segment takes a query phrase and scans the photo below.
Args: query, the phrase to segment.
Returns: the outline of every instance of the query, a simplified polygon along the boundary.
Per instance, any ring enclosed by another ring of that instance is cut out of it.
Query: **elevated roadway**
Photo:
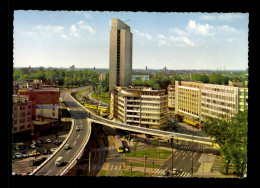
[[[211,139],[208,137],[202,137],[185,134],[178,133],[166,131],[159,130],[136,126],[126,124],[106,119],[97,115],[88,109],[86,108],[77,101],[74,98],[75,103],[79,103],[77,104],[80,105],[88,112],[89,118],[87,119],[89,124],[93,123],[97,123],[108,126],[114,128],[140,133],[162,137],[165,137],[169,139],[172,138],[182,140],[191,141],[205,144],[212,145],[213,143],[213,139]],[[77,91],[73,91],[75,92],[79,91],[78,89]]]
[[[81,156],[85,147],[87,144],[90,137],[91,131],[91,123],[97,123],[114,128],[135,132],[158,136],[162,137],[171,138],[182,140],[192,141],[211,145],[213,144],[213,140],[206,137],[201,137],[184,134],[153,129],[125,124],[106,119],[97,115],[80,104],[76,99],[70,95],[79,91],[87,87],[82,87],[61,93],[61,99],[66,105],[71,115],[72,119],[72,126],[69,134],[65,141],[61,144],[55,153],[51,156],[42,164],[33,171],[30,175],[48,175],[53,176],[64,175],[77,161]],[[56,159],[61,156],[62,156],[64,160],[64,165],[56,168],[55,163]],[[64,145],[69,144],[71,148],[70,150],[64,150]],[[80,127],[80,131],[75,130],[78,125]]]
[[[80,158],[87,143],[90,137],[91,131],[91,127],[88,123],[87,118],[88,118],[88,114],[85,109],[81,108],[83,107],[74,101],[76,100],[70,95],[70,92],[62,92],[60,97],[66,105],[71,115],[72,119],[72,124],[70,132],[68,136],[64,142],[60,145],[56,152],[51,155],[47,160],[31,173],[31,175],[35,175],[40,176],[40,175],[49,176],[56,176],[65,174],[77,161],[78,158]],[[55,164],[56,159],[62,155],[64,162],[62,166],[56,167]],[[68,143],[71,149],[65,151],[64,146]],[[76,129],[77,125],[80,129],[78,132]]]

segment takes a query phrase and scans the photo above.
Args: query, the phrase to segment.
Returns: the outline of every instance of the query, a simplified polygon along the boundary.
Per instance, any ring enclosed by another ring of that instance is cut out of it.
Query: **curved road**
[[[86,118],[88,117],[88,113],[79,105],[75,102],[69,92],[63,92],[60,96],[68,108],[72,118],[72,131],[71,135],[66,142],[67,143],[62,143],[63,145],[61,149],[48,161],[46,161],[45,165],[44,165],[33,175],[40,175],[55,176],[60,175],[71,162],[80,151],[82,147],[86,141],[86,139],[89,139],[90,135],[89,126]],[[63,166],[56,167],[55,164],[56,159],[62,155],[64,162]],[[64,146],[67,144],[72,148],[68,150],[64,150]],[[77,125],[78,127],[79,125],[80,129],[78,132],[76,129]]]

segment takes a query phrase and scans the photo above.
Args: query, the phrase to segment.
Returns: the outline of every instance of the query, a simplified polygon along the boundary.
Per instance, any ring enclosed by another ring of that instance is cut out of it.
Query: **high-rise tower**
[[[113,85],[122,86],[127,86],[131,83],[132,77],[132,34],[130,31],[130,27],[126,24],[117,18],[112,18],[111,22],[110,41],[110,46],[109,67],[109,91],[110,93],[113,89]]]

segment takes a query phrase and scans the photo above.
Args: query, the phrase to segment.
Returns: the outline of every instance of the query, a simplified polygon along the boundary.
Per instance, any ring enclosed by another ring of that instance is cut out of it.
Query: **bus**
[[[118,134],[117,136],[116,134],[115,139],[116,145],[118,153],[123,153],[124,152],[124,148],[121,140]]]
[[[183,122],[187,123],[197,128],[201,128],[201,126],[198,122],[194,121],[184,118],[183,117]]]

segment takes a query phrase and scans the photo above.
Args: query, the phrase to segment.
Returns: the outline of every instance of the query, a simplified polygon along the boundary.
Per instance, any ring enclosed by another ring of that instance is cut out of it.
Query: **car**
[[[173,168],[172,173],[174,175],[178,175],[178,172],[176,168]]]
[[[53,153],[58,149],[56,148],[52,148],[50,149],[51,153]]]
[[[80,131],[80,127],[78,126],[76,126],[76,131]]]
[[[169,175],[169,171],[170,170],[166,169],[163,171],[163,176],[168,176]]]
[[[34,149],[36,148],[35,144],[31,144],[30,146],[33,150]]]
[[[43,157],[40,159],[42,163],[44,161],[48,158],[45,157]]]
[[[22,156],[24,158],[26,158],[30,156],[26,153],[23,153]]]
[[[52,141],[53,140],[49,139],[44,140],[48,143],[52,143]]]
[[[69,144],[66,144],[64,148],[65,150],[69,150],[70,148]]]
[[[15,157],[18,158],[18,159],[23,157],[22,154],[23,153],[15,153]]]
[[[135,138],[131,139],[131,142],[137,142],[137,140],[138,139]]]

